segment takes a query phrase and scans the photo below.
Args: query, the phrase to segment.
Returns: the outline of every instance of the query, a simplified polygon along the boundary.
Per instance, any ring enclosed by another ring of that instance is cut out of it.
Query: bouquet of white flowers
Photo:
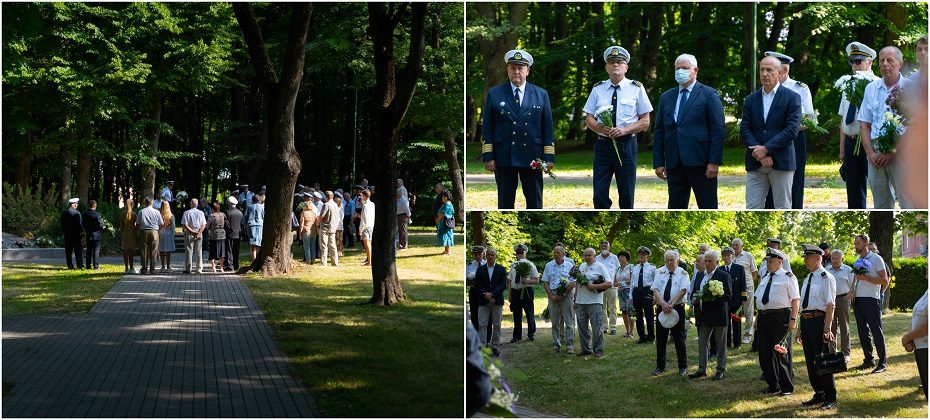
[[[185,192],[187,191],[179,191],[175,196],[176,201],[179,202],[185,202],[188,197],[188,193]]]
[[[474,285],[476,276],[476,273],[474,272],[469,271],[467,274],[466,279],[467,279],[466,283],[468,287],[470,287]]]
[[[862,103],[866,86],[872,81],[879,78],[870,72],[858,71],[852,75],[845,75],[841,77],[834,83],[834,87],[841,90],[846,96],[847,101],[859,108],[861,108]]]
[[[615,126],[612,118],[614,109],[613,105],[604,105],[595,110],[595,117],[603,123],[607,127],[612,128]],[[622,161],[615,141],[611,140],[612,145],[615,150],[616,155],[622,167]]]

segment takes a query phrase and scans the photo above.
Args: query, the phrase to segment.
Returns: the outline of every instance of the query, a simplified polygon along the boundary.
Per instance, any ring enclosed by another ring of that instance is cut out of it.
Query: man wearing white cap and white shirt
[[[869,161],[869,169],[868,180],[876,209],[894,209],[896,198],[902,209],[910,208],[910,204],[902,194],[898,177],[898,162],[895,149],[879,151],[874,140],[880,136],[887,112],[893,111],[886,101],[892,90],[897,86],[905,90],[909,89],[909,81],[900,72],[903,65],[903,54],[897,47],[887,46],[879,51],[879,66],[882,77],[869,83],[863,96],[863,104],[857,117],[861,124],[860,133],[863,148]],[[907,128],[902,127],[899,137]]]
[[[777,58],[781,63],[781,67],[778,72],[779,82],[782,86],[796,92],[801,98],[801,107],[802,115],[816,121],[816,113],[814,109],[810,90],[806,84],[790,78],[790,66],[794,60],[791,56],[767,50],[763,55]],[[796,163],[796,169],[793,176],[792,189],[792,209],[803,209],[805,171],[807,154],[806,145],[807,140],[806,127],[801,124],[797,135],[794,139],[794,147]],[[774,202],[770,191],[766,198],[766,209],[774,209]]]
[[[514,209],[517,184],[521,183],[527,209],[542,209],[543,185],[542,172],[551,170],[555,161],[554,132],[551,108],[547,91],[527,81],[534,59],[527,51],[517,49],[509,51],[504,56],[509,82],[491,88],[487,93],[487,99],[482,110],[482,156],[486,170],[494,172],[498,196],[498,209]],[[544,162],[545,168],[535,169],[530,165],[537,160]]]
[[[686,349],[684,300],[689,288],[689,280],[687,272],[677,265],[680,258],[678,251],[670,250],[664,253],[665,266],[658,269],[652,288],[653,296],[657,306],[661,311],[658,316],[663,319],[671,314],[677,314],[678,322],[668,328],[660,319],[656,324],[657,334],[656,340],[657,348],[657,366],[652,375],[656,376],[664,373],[666,365],[666,347],[670,332],[675,346],[678,365],[678,372],[681,377],[687,374],[687,356]]]
[[[174,200],[173,196],[172,191],[175,181],[170,180],[166,182],[165,186],[161,192],[162,197],[162,201],[166,202],[170,208]]]
[[[239,201],[234,197],[228,197],[228,208],[226,211],[226,218],[229,223],[229,229],[226,233],[227,258],[225,260],[225,264],[234,270],[239,270],[239,249],[240,249],[243,214],[237,207]]]
[[[782,261],[788,259],[783,252],[769,247],[766,255],[767,273],[761,276],[760,283],[754,294],[758,311],[756,337],[758,341],[758,355],[764,378],[768,386],[762,391],[763,395],[779,394],[783,396],[791,395],[794,390],[792,375],[792,340],[787,338],[795,328],[800,307],[800,294],[797,280],[793,274],[782,268]],[[776,352],[774,347],[779,344],[786,347],[787,353]]]
[[[612,287],[612,279],[605,266],[595,260],[595,252],[593,248],[587,248],[584,252],[584,261],[578,268],[578,272],[587,279],[587,286],[577,286],[577,292],[575,302],[576,314],[581,350],[579,356],[591,354],[598,358],[603,356],[604,345],[603,322],[603,296],[600,292]],[[589,322],[591,330],[589,334]]]
[[[867,209],[867,186],[868,164],[867,156],[858,140],[860,132],[860,124],[857,118],[860,104],[851,104],[843,92],[838,111],[840,118],[840,146],[841,176],[846,183],[847,200],[849,209]],[[872,78],[877,78],[871,69],[873,61],[877,54],[873,49],[859,42],[852,42],[846,46],[847,59],[853,74],[862,74]]]
[[[64,234],[65,242],[66,261],[69,269],[74,269],[74,265],[72,261],[72,256],[75,256],[77,260],[77,268],[83,269],[83,258],[81,240],[81,235],[83,230],[81,213],[77,211],[79,198],[73,198],[68,201],[69,205],[67,209],[62,212],[60,219],[61,228]]]
[[[609,79],[599,82],[592,88],[584,107],[586,127],[599,135],[594,147],[593,178],[593,204],[596,209],[609,209],[612,204],[609,192],[612,177],[616,178],[619,200],[619,209],[632,209],[634,202],[638,133],[648,130],[650,123],[649,114],[653,109],[643,85],[639,82],[625,77],[630,59],[629,51],[619,46],[611,46],[604,51],[603,58]],[[609,127],[597,117],[597,111],[607,106],[612,106],[612,121],[613,125]]]

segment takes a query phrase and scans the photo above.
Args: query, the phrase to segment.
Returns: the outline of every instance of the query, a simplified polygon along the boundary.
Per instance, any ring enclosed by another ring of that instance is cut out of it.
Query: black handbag
[[[455,221],[454,217],[445,217],[445,226],[449,229],[454,229],[455,227]]]
[[[847,366],[845,356],[843,352],[828,353],[829,348],[827,344],[824,344],[824,353],[815,356],[815,366],[818,375],[822,375],[833,374],[847,371]]]

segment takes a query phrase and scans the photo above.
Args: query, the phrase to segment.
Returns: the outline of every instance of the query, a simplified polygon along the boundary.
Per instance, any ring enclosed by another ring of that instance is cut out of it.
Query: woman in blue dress
[[[249,239],[251,255],[253,260],[256,258],[259,248],[261,247],[263,222],[265,215],[265,210],[263,202],[263,195],[257,194],[252,197],[252,204],[248,206],[244,217],[249,228]]]
[[[448,191],[443,191],[440,195],[443,204],[441,206],[436,216],[437,228],[437,234],[438,244],[445,247],[443,255],[450,255],[450,248],[453,244],[454,234],[454,229],[447,226],[446,219],[452,219],[454,222],[454,209],[451,203],[451,198]]]

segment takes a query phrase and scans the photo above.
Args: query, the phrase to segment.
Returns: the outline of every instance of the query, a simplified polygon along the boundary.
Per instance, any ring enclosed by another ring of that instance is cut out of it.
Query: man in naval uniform
[[[815,358],[824,352],[826,346],[835,340],[831,327],[835,307],[836,279],[822,265],[823,250],[816,246],[804,244],[803,248],[805,265],[810,272],[806,277],[800,291],[801,299],[800,328],[796,337],[796,343],[802,343],[809,380],[815,396],[801,404],[805,406],[820,405],[820,409],[825,410],[836,408],[836,388],[833,374],[819,375],[815,363]]]
[[[545,171],[551,170],[555,161],[554,135],[551,109],[548,94],[545,90],[526,81],[534,58],[527,52],[522,50],[512,50],[505,54],[509,82],[491,88],[487,93],[487,98],[482,111],[482,156],[486,170],[494,172],[498,193],[498,209],[513,209],[518,180],[522,187],[527,209],[542,209],[543,170],[531,168],[532,161],[539,159],[545,162]]]
[[[637,159],[637,134],[648,129],[650,125],[649,114],[653,109],[643,86],[640,82],[625,78],[630,58],[628,51],[619,46],[610,46],[604,52],[605,69],[610,79],[595,84],[584,107],[587,128],[598,134],[594,147],[593,178],[593,206],[598,209],[609,209],[612,204],[609,194],[611,178],[616,178],[619,200],[619,209],[633,209]],[[608,105],[613,106],[612,127],[608,127],[596,115],[598,109]]]
[[[857,118],[860,104],[851,104],[843,92],[838,112],[841,118],[840,123],[840,146],[841,176],[845,180],[848,204],[848,209],[867,209],[867,186],[868,164],[867,156],[861,144],[857,144],[860,131],[860,124]],[[846,52],[849,64],[853,73],[863,72],[875,77],[871,67],[877,53],[873,49],[859,42],[852,42],[846,46]]]
[[[72,256],[76,257],[77,268],[84,269],[83,262],[81,236],[83,230],[81,213],[77,210],[79,198],[71,198],[68,202],[70,206],[60,215],[60,225],[64,236],[65,242],[66,262],[69,269],[74,269],[74,264],[72,261]]]

